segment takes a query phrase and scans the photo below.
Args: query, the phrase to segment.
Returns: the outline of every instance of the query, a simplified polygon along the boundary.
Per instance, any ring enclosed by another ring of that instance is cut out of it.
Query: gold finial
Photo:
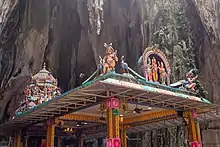
[[[44,61],[43,68],[44,69],[46,69],[46,63]]]

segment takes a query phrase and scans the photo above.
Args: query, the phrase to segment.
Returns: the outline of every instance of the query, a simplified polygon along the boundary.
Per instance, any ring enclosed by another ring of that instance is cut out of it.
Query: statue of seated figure
[[[113,71],[115,70],[115,66],[118,61],[117,52],[117,50],[116,52],[112,46],[112,43],[108,44],[108,46],[105,42],[104,46],[106,49],[106,53],[103,59],[103,72],[104,74],[108,72],[109,71]]]

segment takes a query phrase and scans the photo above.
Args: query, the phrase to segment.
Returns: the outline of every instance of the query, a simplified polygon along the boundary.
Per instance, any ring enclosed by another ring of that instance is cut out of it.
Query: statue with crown
[[[104,57],[103,60],[103,73],[105,73],[109,71],[113,71],[115,70],[115,66],[118,61],[117,52],[117,50],[114,50],[113,46],[112,48],[112,43],[108,44],[105,43],[104,46],[106,48],[106,52]]]
[[[30,84],[26,87],[24,91],[25,97],[21,102],[18,109],[17,109],[15,113],[18,114],[22,113],[47,101],[50,100],[56,96],[61,95],[60,90],[57,85],[57,81],[47,69],[46,71],[46,64],[44,63],[43,69],[33,76],[32,76]]]

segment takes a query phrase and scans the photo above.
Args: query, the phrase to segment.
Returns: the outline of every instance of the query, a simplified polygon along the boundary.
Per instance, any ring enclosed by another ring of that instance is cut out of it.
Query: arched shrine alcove
[[[143,64],[142,68],[144,75],[147,81],[159,83],[165,85],[170,85],[170,75],[171,73],[170,66],[167,59],[165,55],[162,51],[157,48],[153,48],[149,47],[147,48],[146,48],[143,54],[142,59]]]

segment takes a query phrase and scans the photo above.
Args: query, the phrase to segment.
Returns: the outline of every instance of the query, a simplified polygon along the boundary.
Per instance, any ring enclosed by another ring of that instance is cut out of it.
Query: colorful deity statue
[[[160,78],[161,84],[165,85],[166,83],[166,79],[167,75],[166,70],[164,67],[164,66],[163,62],[159,63],[161,62],[158,62],[158,67],[160,75]]]
[[[31,87],[29,86],[27,86],[24,91],[24,93],[27,97],[31,97]]]
[[[27,108],[27,110],[32,108],[36,106],[38,106],[32,101],[28,101]]]
[[[154,82],[158,82],[158,68],[156,59],[153,57],[152,60],[152,72],[153,80]]]
[[[153,76],[152,73],[152,63],[150,58],[149,57],[146,65],[147,76],[145,76],[149,79],[148,80],[152,82],[153,81],[152,76]]]
[[[157,46],[153,46],[151,47],[146,48],[142,56],[141,57],[142,62],[141,60],[143,66],[142,67],[145,77],[146,80],[149,81],[159,83],[165,85],[170,85],[170,75],[171,73],[169,64],[167,59],[164,53],[157,48]]]
[[[194,70],[193,69],[189,71],[186,75],[186,79],[187,79],[185,83],[184,82],[184,87],[188,89],[192,89],[190,90],[195,91],[195,87],[196,85],[195,81],[197,80],[198,76],[199,75],[195,75],[193,72]]]
[[[117,50],[116,52],[112,46],[112,43],[108,44],[108,46],[105,42],[104,46],[106,49],[106,53],[103,59],[103,72],[104,74],[108,72],[109,71],[113,71],[115,70],[115,66],[118,61],[117,52]]]
[[[40,90],[38,86],[34,85],[35,86],[31,87],[32,91],[32,96],[30,98],[31,102],[32,100],[37,106],[38,104],[38,102],[40,97],[39,92]]]
[[[16,111],[16,113],[22,113],[22,112],[32,108],[45,102],[51,99],[56,96],[61,94],[60,91],[60,90],[57,86],[57,80],[52,76],[50,72],[46,70],[46,67],[44,63],[44,68],[37,73],[36,75],[32,76],[31,84],[27,86],[27,87],[24,92],[25,95],[25,99],[21,101],[21,103],[19,107]],[[25,100],[25,104],[24,102]]]
[[[103,60],[101,56],[99,56],[99,61],[98,70],[98,74],[102,74],[103,70]]]
[[[49,87],[48,86],[47,91],[48,100],[51,100],[52,98],[52,89],[53,88]]]
[[[124,57],[123,55],[121,58],[121,64],[122,72],[124,73],[128,73],[128,64],[125,62]]]
[[[194,92],[196,92],[196,85],[197,87],[198,88],[199,83],[197,79],[198,77],[197,72],[196,74],[197,70],[195,69],[191,69],[186,75],[186,80],[181,80],[170,85],[171,87],[180,88],[181,88],[193,91]]]

